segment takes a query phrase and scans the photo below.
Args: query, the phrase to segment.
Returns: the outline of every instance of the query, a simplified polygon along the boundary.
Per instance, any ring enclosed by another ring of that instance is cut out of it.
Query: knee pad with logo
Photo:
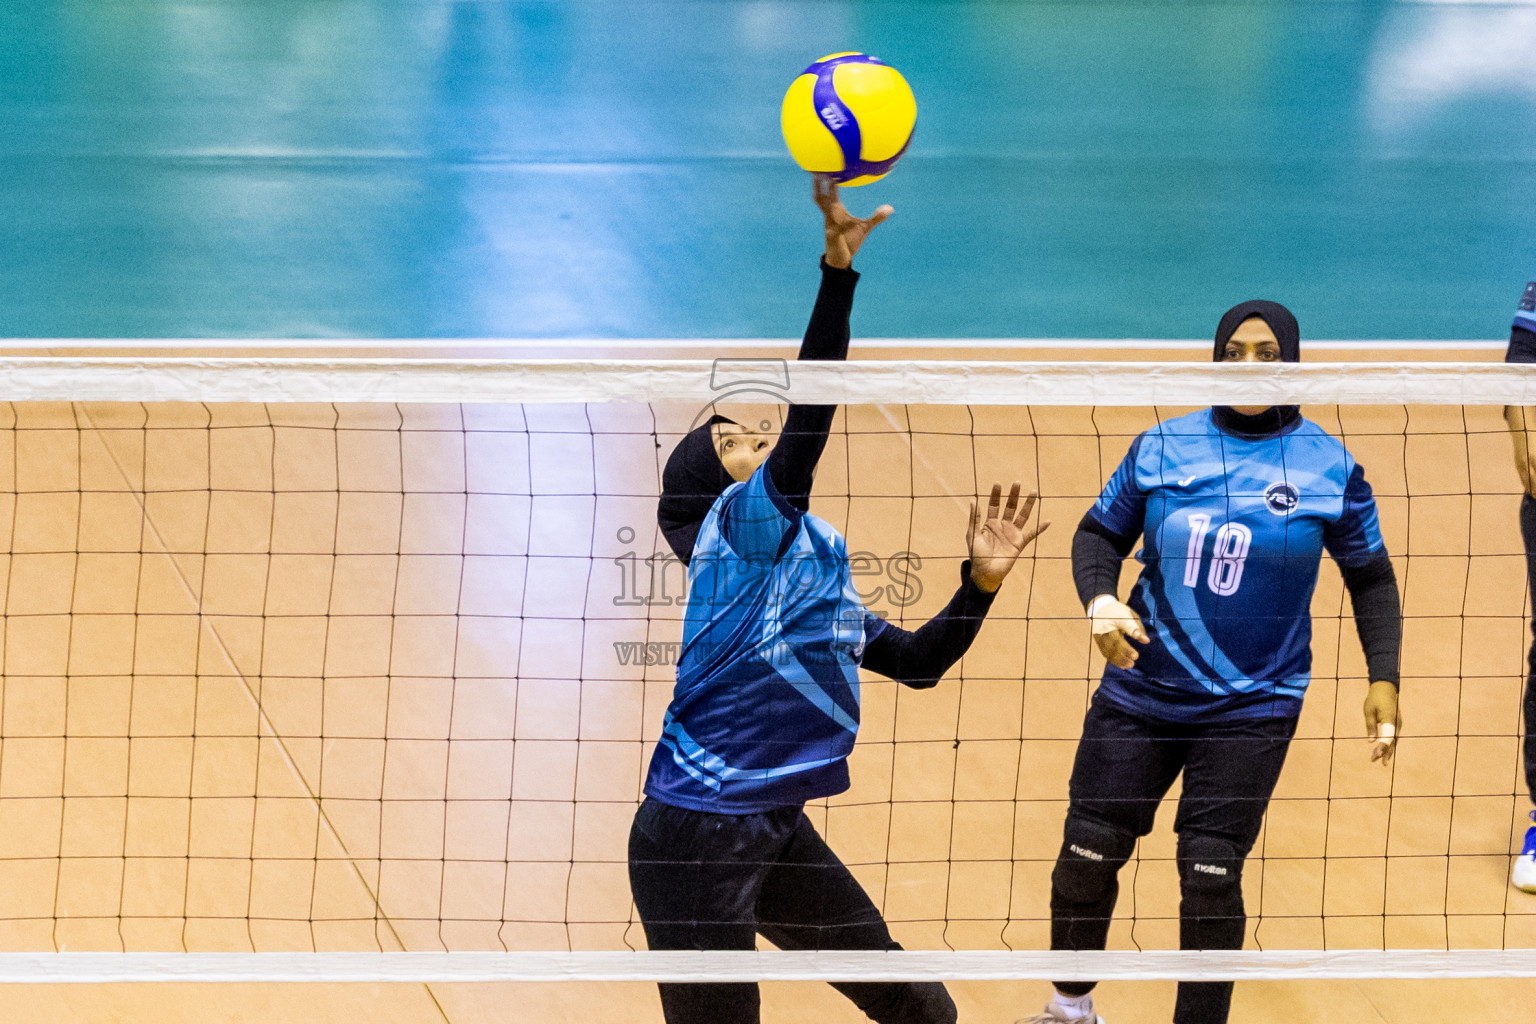
[[[1178,837],[1177,860],[1183,898],[1183,916],[1199,918],[1241,918],[1244,914],[1241,880],[1244,856],[1235,843],[1222,837],[1194,832],[1185,832]]]
[[[1126,863],[1135,847],[1136,836],[1130,832],[1087,817],[1069,813],[1064,830],[1063,842],[1052,876],[1053,889],[1067,900],[1076,903],[1086,903],[1098,900],[1113,884],[1119,869]]]

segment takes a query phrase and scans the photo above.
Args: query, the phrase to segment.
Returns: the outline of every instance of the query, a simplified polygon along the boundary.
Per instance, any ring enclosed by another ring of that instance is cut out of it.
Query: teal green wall
[[[1309,336],[1343,338],[1492,338],[1504,335],[1520,286],[1536,269],[1536,13],[1531,4],[870,2],[298,0],[7,0],[0,13],[0,336],[783,336],[799,333],[812,291],[819,231],[806,180],[782,151],[777,102],[794,73],[822,52],[863,48],[900,67],[919,96],[919,126],[911,151],[888,180],[848,194],[856,211],[891,201],[898,212],[860,258],[859,334],[893,336],[1206,336],[1227,304],[1257,295],[1291,303]]]

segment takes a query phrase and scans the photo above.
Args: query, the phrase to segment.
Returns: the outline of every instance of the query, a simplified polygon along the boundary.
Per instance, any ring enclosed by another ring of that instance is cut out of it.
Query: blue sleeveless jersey
[[[1142,619],[1150,640],[1130,671],[1107,665],[1099,695],[1130,712],[1164,721],[1197,722],[1297,714],[1310,679],[1311,602],[1323,549],[1348,568],[1363,565],[1384,548],[1374,498],[1362,470],[1342,444],[1303,418],[1277,435],[1254,438],[1221,432],[1208,409],[1165,422],[1138,437],[1089,514],[1121,538],[1141,534],[1143,569],[1127,603]]]
[[[675,689],[645,783],[646,794],[666,804],[715,813],[750,814],[831,795],[848,789],[847,757],[853,747],[859,720],[858,665],[865,641],[865,609],[852,584],[844,538],[826,522],[792,507],[776,492],[765,462],[748,482],[734,484],[717,499],[698,534],[688,571],[688,599]]]

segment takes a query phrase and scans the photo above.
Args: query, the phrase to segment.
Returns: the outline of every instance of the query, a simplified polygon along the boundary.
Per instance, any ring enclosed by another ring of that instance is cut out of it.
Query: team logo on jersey
[[[1266,489],[1264,497],[1267,508],[1273,515],[1284,516],[1289,514],[1296,509],[1299,504],[1299,491],[1287,481],[1279,481],[1272,484]]]

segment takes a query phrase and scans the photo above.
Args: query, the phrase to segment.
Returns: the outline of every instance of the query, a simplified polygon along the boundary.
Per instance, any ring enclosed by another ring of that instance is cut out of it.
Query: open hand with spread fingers
[[[1040,523],[1032,528],[1028,524],[1038,499],[1038,492],[1032,491],[1020,501],[1021,484],[1015,480],[1004,505],[1001,483],[994,483],[989,500],[984,510],[973,500],[967,534],[967,545],[970,553],[972,581],[983,591],[995,592],[1013,567],[1023,550],[1051,525],[1049,521]]]
[[[889,217],[895,210],[889,205],[882,205],[868,218],[857,218],[850,214],[840,200],[838,186],[825,175],[817,174],[813,176],[813,196],[824,217],[825,239],[825,261],[829,266],[846,269],[851,266],[852,259],[873,229]]]

